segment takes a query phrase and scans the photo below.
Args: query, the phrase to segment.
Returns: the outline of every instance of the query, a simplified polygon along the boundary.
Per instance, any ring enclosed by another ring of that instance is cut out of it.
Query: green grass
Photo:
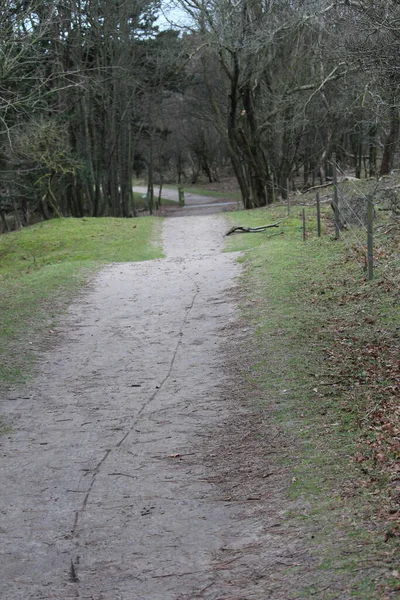
[[[359,484],[363,476],[351,459],[355,453],[359,432],[359,409],[351,410],[334,386],[326,385],[329,366],[323,349],[333,343],[335,323],[354,320],[368,305],[357,303],[340,305],[339,301],[344,291],[365,288],[364,274],[354,262],[346,260],[346,247],[344,243],[332,240],[326,232],[319,240],[316,236],[314,208],[306,208],[308,239],[303,243],[300,217],[301,207],[294,205],[290,219],[286,219],[279,228],[255,234],[234,234],[227,239],[227,250],[240,250],[244,252],[240,260],[244,263],[242,312],[245,320],[254,325],[254,334],[244,353],[250,357],[249,385],[256,385],[262,398],[261,407],[296,440],[296,449],[285,462],[291,467],[293,476],[289,497],[294,506],[288,521],[306,523],[314,532],[315,559],[319,566],[320,576],[328,579],[340,576],[346,589],[343,596],[368,600],[381,598],[382,589],[390,585],[388,567],[380,565],[379,556],[388,556],[393,549],[383,542],[384,524],[375,519],[374,488]],[[286,216],[284,206],[229,214],[232,225],[257,226],[274,222]],[[315,586],[299,590],[299,598],[339,598],[336,592],[318,594]],[[395,307],[385,308],[386,322],[395,322]],[[362,564],[367,559],[369,567],[364,570],[355,566],[353,551]],[[379,272],[375,281],[368,285],[371,294],[379,289]]]
[[[162,248],[160,240],[160,220],[144,217],[139,219],[90,218],[78,219],[58,219],[38,224],[20,231],[0,236],[0,385],[11,385],[24,382],[32,373],[38,349],[56,322],[60,314],[96,270],[106,263],[150,260],[162,256]]]

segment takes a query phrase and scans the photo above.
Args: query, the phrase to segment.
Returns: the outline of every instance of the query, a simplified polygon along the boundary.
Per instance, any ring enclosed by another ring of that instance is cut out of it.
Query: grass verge
[[[254,326],[254,333],[246,350],[250,363],[249,384],[257,386],[263,399],[261,407],[299,441],[296,454],[287,459],[293,474],[290,496],[294,507],[286,519],[304,525],[313,532],[314,557],[321,577],[299,591],[298,598],[357,598],[365,600],[393,598],[400,590],[400,576],[394,560],[399,547],[400,491],[399,444],[400,424],[399,399],[399,254],[395,235],[389,236],[382,222],[377,252],[379,262],[374,282],[366,283],[363,271],[353,259],[352,243],[331,240],[328,213],[324,217],[324,236],[316,238],[314,208],[306,208],[308,239],[302,242],[300,206],[293,206],[291,218],[281,224],[281,234],[272,229],[256,234],[232,235],[228,242],[228,250],[244,250],[245,271],[242,280],[244,318]],[[258,226],[286,217],[284,206],[229,214],[233,225]]]
[[[108,218],[58,219],[38,224],[20,231],[0,236],[0,386],[22,383],[31,375],[39,346],[51,330],[60,314],[93,273],[106,263],[149,260],[163,255],[159,237],[161,220],[144,217],[136,220]]]

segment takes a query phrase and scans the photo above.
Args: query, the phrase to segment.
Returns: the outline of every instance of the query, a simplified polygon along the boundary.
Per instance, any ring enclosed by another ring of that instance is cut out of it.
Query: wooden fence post
[[[273,172],[271,175],[271,187],[272,197],[272,201],[274,204],[276,200],[275,187],[275,178]]]
[[[179,205],[180,207],[184,207],[185,205],[184,193],[184,189],[181,185],[178,189],[179,197]]]
[[[306,239],[306,223],[305,214],[305,210],[303,207],[302,212],[302,221],[303,237],[303,241],[307,240]]]
[[[287,201],[287,203],[288,216],[290,216],[290,212],[291,208],[290,204],[289,187],[289,179],[287,179],[286,182]]]

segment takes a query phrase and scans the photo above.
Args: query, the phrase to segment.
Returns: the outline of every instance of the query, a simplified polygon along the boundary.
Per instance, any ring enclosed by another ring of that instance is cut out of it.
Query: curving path
[[[2,484],[0,490],[0,598],[6,600],[63,599],[120,600],[265,599],[257,581],[247,582],[246,548],[254,546],[261,535],[262,523],[257,519],[241,521],[239,505],[222,499],[217,487],[210,483],[210,473],[196,455],[199,443],[228,417],[228,409],[220,390],[226,379],[221,348],[221,330],[237,317],[228,293],[239,271],[235,255],[221,253],[226,223],[222,216],[165,220],[164,243],[167,259],[140,263],[112,265],[99,274],[85,297],[76,301],[57,331],[59,343],[42,357],[40,374],[29,388],[10,393],[1,406],[14,433],[0,438],[0,464]],[[219,556],[226,549],[235,557],[224,562]]]
[[[219,196],[219,197],[206,196],[195,194],[185,190],[185,206],[181,208],[172,206],[161,206],[161,213],[165,216],[195,216],[200,215],[213,214],[237,208],[238,210],[242,206],[240,202]],[[178,204],[178,189],[163,188],[162,193],[163,198],[174,201]],[[135,193],[147,194],[147,188],[143,186],[136,186],[132,188]],[[156,186],[154,191],[156,197],[160,188]]]

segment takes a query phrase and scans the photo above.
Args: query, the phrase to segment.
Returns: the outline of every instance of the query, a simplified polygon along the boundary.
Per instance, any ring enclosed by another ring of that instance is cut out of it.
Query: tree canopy
[[[329,2],[325,0],[177,0],[185,25],[160,31],[156,24],[160,8],[159,0],[67,0],[62,4],[49,0],[0,0],[0,217],[12,209],[23,224],[33,211],[43,216],[136,216],[132,184],[133,175],[146,174],[150,186],[167,178],[195,182],[202,174],[213,182],[225,170],[236,177],[246,209],[264,205],[295,187],[306,188],[328,177],[332,152],[344,167],[354,169],[356,176],[385,174],[396,166],[396,150],[400,130],[399,93],[400,7],[394,0]]]

